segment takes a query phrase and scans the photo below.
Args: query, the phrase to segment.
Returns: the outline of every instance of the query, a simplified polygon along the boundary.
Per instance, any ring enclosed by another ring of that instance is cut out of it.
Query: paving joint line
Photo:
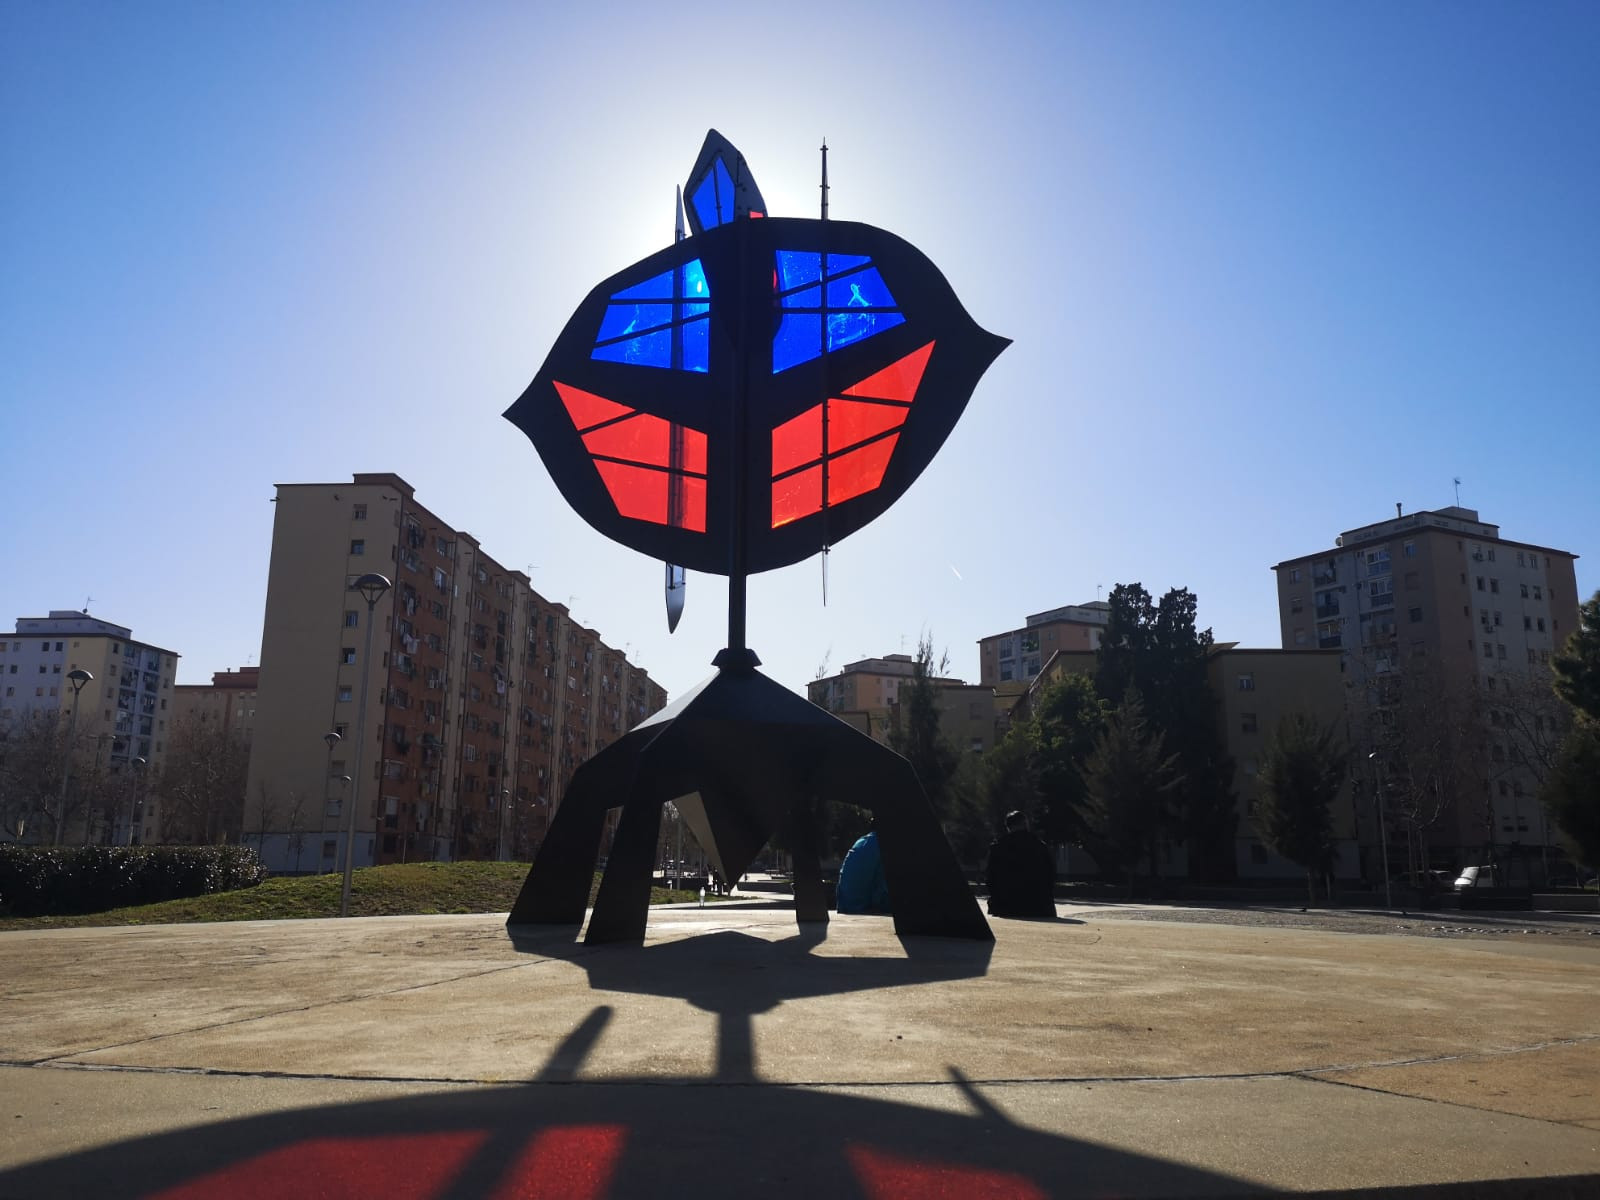
[[[482,977],[507,971],[539,966],[560,960],[549,957],[541,957],[527,962],[518,962],[432,981],[377,991],[348,995],[329,1000],[257,1013],[221,1021],[153,1034],[140,1038],[51,1055],[37,1060],[0,1063],[0,1065],[29,1066],[78,1065],[65,1061],[72,1058],[150,1044],[171,1038],[209,1032],[234,1026],[366,1000],[387,997]]]

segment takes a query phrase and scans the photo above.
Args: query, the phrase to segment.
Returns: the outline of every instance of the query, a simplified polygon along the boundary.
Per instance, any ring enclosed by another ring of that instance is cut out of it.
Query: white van
[[[1467,890],[1476,887],[1493,887],[1497,885],[1495,869],[1493,866],[1470,866],[1463,868],[1452,887],[1457,891]]]

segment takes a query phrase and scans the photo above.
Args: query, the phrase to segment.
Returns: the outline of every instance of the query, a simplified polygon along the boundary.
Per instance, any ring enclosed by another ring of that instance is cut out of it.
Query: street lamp
[[[73,706],[69,721],[69,731],[65,749],[62,779],[56,821],[54,844],[60,846],[62,841],[73,745],[75,738],[75,727],[81,689],[95,677],[86,670],[80,668],[69,671],[66,677],[73,687]]]
[[[355,816],[359,800],[362,760],[366,734],[366,715],[371,669],[372,633],[377,602],[392,586],[389,579],[379,573],[367,573],[349,586],[366,600],[368,613],[363,660],[361,664],[362,678],[357,717],[357,739],[352,773],[354,782],[346,826],[347,836],[345,863],[341,894],[340,917],[348,917],[353,873],[355,834]]]
[[[1385,891],[1385,903],[1387,909],[1393,910],[1390,874],[1387,851],[1386,821],[1383,802],[1383,792],[1380,762],[1378,752],[1374,751],[1368,754],[1369,763],[1372,764],[1375,812],[1380,834],[1380,842]]]
[[[127,838],[127,845],[131,847],[134,843],[134,830],[138,812],[141,805],[141,795],[144,778],[144,770],[147,765],[147,759],[137,756],[130,759],[129,765],[133,775],[133,785],[130,795]]]

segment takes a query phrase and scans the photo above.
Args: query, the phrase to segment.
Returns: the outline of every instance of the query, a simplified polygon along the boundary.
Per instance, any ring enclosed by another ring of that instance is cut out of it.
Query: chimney
[[[1402,512],[1402,506],[1401,502],[1396,502],[1396,506],[1397,518],[1403,515]]]

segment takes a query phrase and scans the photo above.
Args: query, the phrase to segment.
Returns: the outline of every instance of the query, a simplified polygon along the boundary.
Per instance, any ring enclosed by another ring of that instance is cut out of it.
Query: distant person
[[[889,895],[883,871],[877,836],[875,829],[856,841],[841,864],[836,893],[836,909],[841,914],[880,913],[889,912]]]
[[[1056,914],[1054,902],[1054,865],[1048,846],[1029,830],[1025,814],[1014,810],[1005,817],[1006,832],[991,844],[986,876],[989,893],[988,911],[992,916],[1027,918],[1054,918]]]

